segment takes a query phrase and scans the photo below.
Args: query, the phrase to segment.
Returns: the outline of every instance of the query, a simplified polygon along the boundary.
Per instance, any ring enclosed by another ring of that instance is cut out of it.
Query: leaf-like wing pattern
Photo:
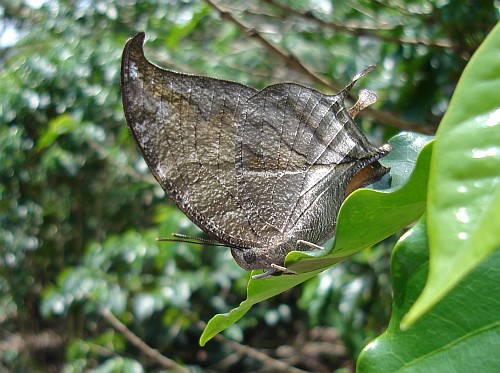
[[[242,123],[238,128],[236,159],[237,174],[241,199],[246,211],[252,213],[251,223],[256,231],[265,233],[270,241],[278,245],[285,242],[293,246],[299,239],[320,245],[334,235],[337,214],[353,176],[366,166],[371,165],[361,184],[380,178],[387,170],[375,161],[389,152],[389,146],[377,148],[370,144],[354,122],[344,105],[344,100],[352,84],[336,95],[325,95],[315,90],[292,83],[283,83],[270,86],[248,99],[242,111]]]
[[[127,121],[137,146],[158,182],[183,212],[204,231],[225,244],[240,246],[251,246],[254,238],[247,218],[238,201],[234,154],[237,119],[242,106],[247,99],[256,92],[253,88],[235,83],[199,76],[178,73],[155,66],[145,58],[143,50],[144,34],[140,33],[128,42],[123,54],[122,65],[122,97]]]
[[[320,245],[333,235],[338,210],[347,193],[362,185],[379,178],[387,171],[376,161],[389,151],[388,145],[378,149],[370,144],[355,124],[344,104],[345,97],[356,80],[369,70],[362,72],[338,95],[329,95],[292,83],[272,85],[260,91],[237,83],[200,76],[183,74],[160,68],[147,60],[143,53],[144,33],[139,33],[126,44],[122,61],[122,97],[127,121],[137,146],[157,180],[183,212],[206,233],[229,247],[237,263],[245,269],[271,269],[273,264],[282,265],[287,252],[308,247],[297,247],[298,239]],[[351,110],[352,115],[374,100],[370,97]]]

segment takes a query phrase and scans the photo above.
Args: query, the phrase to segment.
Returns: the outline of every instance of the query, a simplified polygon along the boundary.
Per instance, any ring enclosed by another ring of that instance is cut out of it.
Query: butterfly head
[[[252,247],[240,248],[232,247],[231,252],[233,257],[239,266],[246,270],[264,269],[268,270],[273,268],[272,265],[283,266],[285,258],[288,253],[294,249],[294,248],[287,244],[267,247]]]

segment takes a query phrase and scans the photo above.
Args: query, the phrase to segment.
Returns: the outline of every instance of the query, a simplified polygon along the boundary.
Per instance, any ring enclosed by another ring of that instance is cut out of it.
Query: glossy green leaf
[[[392,372],[396,371],[421,372],[470,372],[475,371],[490,372],[497,371],[500,364],[500,357],[498,353],[500,346],[500,304],[496,290],[500,281],[500,251],[496,252],[472,272],[435,307],[407,330],[400,330],[401,319],[415,301],[424,286],[429,269],[428,244],[425,219],[422,220],[402,237],[394,250],[391,262],[392,281],[394,288],[393,314],[386,332],[366,346],[358,359],[357,372]]]
[[[500,23],[491,33],[475,54],[462,75],[447,112],[438,130],[431,165],[429,188],[428,219],[431,257],[428,282],[421,296],[403,322],[411,324],[438,302],[473,269],[495,250],[500,248],[500,236],[497,231],[500,226],[500,97],[499,93],[500,81]]]
[[[227,314],[218,314],[211,319],[200,339],[200,344],[203,345],[214,336],[240,319],[253,305],[278,294],[309,279],[325,269],[342,261],[359,251],[384,239],[419,218],[424,212],[429,165],[432,149],[432,142],[424,145],[431,139],[427,136],[407,133],[396,136],[391,142],[394,151],[384,160],[386,166],[391,167],[391,172],[394,182],[393,188],[385,192],[366,189],[357,190],[346,199],[339,213],[336,241],[331,249],[311,252],[292,252],[287,257],[285,266],[299,273],[298,275],[285,275],[259,280],[249,280],[247,291],[247,299]],[[379,224],[382,218],[385,224]],[[259,274],[258,270],[252,274]]]
[[[247,299],[239,304],[239,306],[228,313],[215,315],[208,323],[203,333],[200,338],[200,345],[203,346],[218,333],[227,328],[239,320],[253,305],[272,297],[285,291],[292,287],[301,283],[317,275],[321,270],[313,272],[304,273],[296,275],[286,275],[258,280],[254,280],[250,279],[247,289]],[[251,273],[256,274],[257,270]]]

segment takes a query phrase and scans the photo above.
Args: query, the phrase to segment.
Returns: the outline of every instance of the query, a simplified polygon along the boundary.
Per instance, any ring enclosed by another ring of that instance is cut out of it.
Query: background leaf
[[[497,92],[500,84],[500,25],[499,23],[475,54],[465,70],[438,131],[432,159],[429,186],[428,218],[431,258],[428,282],[421,296],[403,322],[410,324],[433,306],[474,268],[496,249],[500,248],[500,236],[498,232],[500,225],[500,96]]]
[[[446,295],[442,301],[407,330],[400,330],[400,323],[402,318],[418,297],[426,281],[429,265],[427,232],[425,219],[421,219],[419,223],[404,235],[395,247],[391,261],[391,269],[394,292],[393,312],[387,331],[367,345],[359,357],[357,363],[357,372],[383,372],[406,371],[411,372],[434,371],[448,372],[453,371],[471,371],[492,372],[497,370],[500,365],[499,345],[500,337],[500,305],[496,290],[500,281],[500,250],[493,253],[488,261],[475,268],[459,285]]]

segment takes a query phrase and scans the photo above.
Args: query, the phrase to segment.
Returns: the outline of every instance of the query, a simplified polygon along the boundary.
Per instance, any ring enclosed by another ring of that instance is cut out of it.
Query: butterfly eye
[[[243,257],[245,261],[247,264],[251,264],[255,262],[257,258],[256,259],[256,255],[253,251],[249,250],[245,250],[247,251],[244,251]]]

